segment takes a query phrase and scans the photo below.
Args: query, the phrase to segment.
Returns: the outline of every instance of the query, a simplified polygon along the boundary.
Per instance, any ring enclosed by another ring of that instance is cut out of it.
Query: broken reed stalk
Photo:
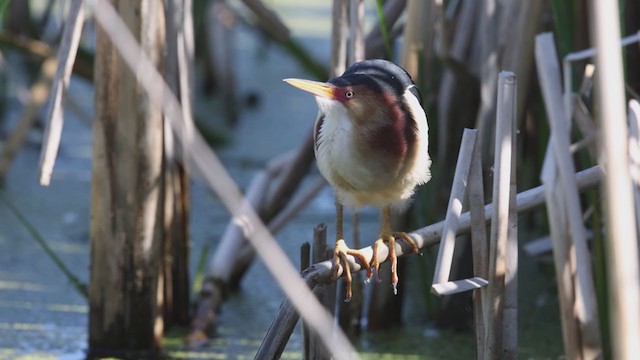
[[[326,224],[320,224],[313,229],[312,258],[313,263],[317,263],[332,258],[333,254],[332,250],[327,244],[327,228]],[[310,341],[305,346],[309,351],[306,355],[305,359],[328,359],[331,357],[329,352],[320,339],[317,333],[315,333],[305,325],[307,332],[306,338]],[[326,308],[328,312],[334,315],[336,299],[336,287],[334,282],[329,284],[320,284],[313,288],[313,292],[321,304]],[[257,354],[255,358],[261,358]]]
[[[512,324],[505,324],[504,310],[507,304],[513,306],[513,302],[505,292],[507,285],[507,264],[511,246],[509,236],[510,198],[512,171],[512,158],[514,151],[513,129],[515,120],[516,103],[516,79],[514,74],[510,72],[501,72],[498,81],[497,108],[497,115],[495,135],[493,198],[494,205],[490,232],[489,253],[489,301],[485,304],[487,308],[489,327],[486,336],[485,359],[514,358],[515,349],[505,347],[505,339],[512,343],[512,334],[507,334],[507,330],[514,331],[518,328]]]
[[[488,280],[489,264],[488,266],[489,252],[489,247],[487,238],[486,229],[484,198],[484,186],[483,181],[481,147],[480,142],[476,140],[469,176],[467,196],[468,200],[471,225],[470,225],[473,265],[473,271],[475,276]],[[474,320],[476,343],[476,359],[484,359],[484,344],[487,331],[488,315],[485,310],[486,308],[483,304],[488,301],[488,287],[485,286],[475,290],[473,296]]]
[[[496,109],[496,91],[498,78],[497,35],[498,13],[497,9],[498,5],[498,0],[487,0],[482,2],[477,32],[480,43],[480,72],[479,76],[480,84],[480,103],[476,119],[476,128],[479,129],[479,136],[483,149],[483,158],[488,159],[492,157],[492,151],[491,144],[494,144],[493,136],[494,134],[491,127]]]
[[[300,252],[300,272],[304,271],[307,268],[311,265],[311,244],[306,241],[301,245]],[[302,349],[303,357],[304,359],[305,354],[308,354],[309,345],[309,335],[308,328],[303,324],[302,328],[303,344]],[[285,339],[284,342],[288,342],[288,339]]]
[[[582,359],[582,352],[579,334],[578,322],[575,320],[573,307],[574,303],[574,281],[571,269],[575,269],[574,259],[568,256],[570,240],[568,230],[569,226],[566,222],[566,209],[565,202],[562,197],[562,189],[559,180],[557,166],[553,155],[552,144],[548,144],[541,177],[541,181],[545,188],[546,207],[550,230],[553,249],[553,256],[559,300],[560,314],[563,338],[564,354],[568,359]]]
[[[595,100],[601,115],[602,132],[600,160],[604,162],[606,173],[604,181],[606,223],[606,255],[609,268],[607,272],[610,304],[610,323],[613,357],[617,359],[632,359],[637,357],[640,352],[640,343],[637,336],[640,332],[640,271],[638,261],[638,241],[632,237],[637,234],[635,219],[635,209],[632,202],[633,195],[629,173],[628,138],[624,103],[625,99],[622,55],[620,47],[620,15],[618,2],[612,1],[591,1],[592,27],[591,34],[597,49],[596,60],[596,83],[600,87]]]
[[[511,72],[501,72],[498,86],[503,90],[503,95],[498,97],[498,114],[505,117],[510,124],[511,154],[509,189],[508,195],[509,199],[508,224],[505,266],[505,286],[503,316],[503,353],[504,359],[517,359],[518,339],[518,230],[517,225],[518,215],[516,209],[517,186],[516,181],[516,145],[518,83],[515,73]]]
[[[575,273],[575,315],[580,325],[583,351],[583,357],[588,358],[597,357],[602,351],[601,341],[592,273],[591,259],[586,239],[586,231],[582,218],[582,213],[577,186],[573,175],[575,168],[570,150],[569,117],[563,106],[563,100],[561,86],[560,68],[552,34],[545,33],[536,36],[535,53],[539,79],[551,130],[550,140],[557,165],[562,189],[562,193],[566,206],[568,223],[573,245],[570,249],[569,256],[575,259],[575,269],[570,270]]]
[[[357,353],[344,334],[333,326],[332,319],[309,290],[305,282],[296,276],[297,271],[254,210],[245,205],[246,201],[220,161],[198,132],[188,133],[184,131],[185,120],[181,111],[181,105],[151,61],[141,48],[113,7],[107,0],[87,0],[86,4],[97,14],[96,20],[122,57],[123,61],[129,68],[139,70],[135,72],[141,86],[148,97],[150,103],[162,110],[169,122],[178,142],[185,151],[185,160],[189,162],[193,173],[198,173],[203,181],[217,194],[224,205],[235,218],[246,220],[251,227],[248,231],[248,239],[280,287],[309,324],[319,335],[333,356],[340,358],[357,358]]]
[[[501,63],[501,69],[514,72],[517,77],[518,82],[516,124],[522,124],[526,113],[526,108],[528,104],[527,99],[529,95],[532,72],[534,43],[535,36],[538,32],[541,24],[541,20],[544,13],[545,3],[540,1],[512,1],[503,6],[505,12],[501,16],[501,24],[499,32],[505,38],[501,40],[499,46],[504,48]]]
[[[40,68],[40,74],[36,82],[31,86],[30,91],[29,102],[23,110],[15,128],[8,138],[0,155],[0,179],[4,178],[10,168],[14,158],[26,140],[29,133],[37,119],[37,113],[47,100],[50,89],[50,85],[54,77],[56,69],[57,62],[56,58],[52,56],[45,59]]]
[[[462,140],[451,191],[438,256],[434,273],[434,279],[432,285],[431,292],[439,296],[456,294],[486,286],[488,283],[486,279],[477,276],[471,278],[452,281],[449,280],[455,245],[456,235],[455,235],[462,210],[464,197],[470,180],[469,175],[472,160],[474,159],[474,150],[477,144],[477,130],[465,129]],[[477,206],[474,210],[478,210]]]
[[[465,129],[463,135],[460,148],[459,155],[456,165],[453,182],[444,223],[443,233],[441,239],[437,261],[435,266],[431,292],[437,295],[441,295],[440,286],[448,283],[452,264],[456,235],[456,231],[462,210],[464,197],[466,190],[473,152],[477,139],[477,130]]]
[[[305,281],[311,289],[319,284],[332,283],[332,261],[328,260],[314,264],[301,273]],[[439,243],[444,226],[444,220],[409,233],[420,249],[425,249]],[[516,201],[516,209],[518,213],[530,211],[544,204],[544,186],[539,186],[518,194]],[[601,176],[601,171],[598,165],[575,174],[579,189],[584,190],[593,188],[599,184]],[[274,319],[274,323],[280,323],[287,319],[285,327],[292,326],[298,321],[298,317],[291,317],[289,311],[293,311],[291,303],[287,298],[281,306],[281,310]],[[471,217],[469,211],[461,214],[456,231],[456,236],[464,235],[471,230]],[[398,257],[414,253],[408,245],[396,243],[396,253]],[[484,205],[484,217],[475,221],[490,222],[493,210],[493,204]],[[352,256],[346,256],[350,263],[352,272],[357,272],[363,270],[359,263],[355,262]],[[271,333],[280,331],[277,327],[271,326],[262,343],[270,341],[277,335]],[[385,247],[381,247],[378,254],[381,262],[387,261],[388,251]],[[369,261],[372,255],[372,246],[360,249]],[[279,338],[285,343],[289,338]],[[342,275],[343,268],[339,268],[339,274]],[[269,346],[284,346],[276,343]]]
[[[82,0],[72,0],[71,3],[69,13],[65,22],[61,43],[57,55],[58,64],[55,77],[53,81],[53,88],[51,92],[51,98],[46,117],[46,125],[44,134],[39,167],[40,171],[39,180],[40,184],[45,186],[49,185],[59,146],[63,125],[63,94],[68,87],[76,56],[78,49],[84,21],[84,9]]]

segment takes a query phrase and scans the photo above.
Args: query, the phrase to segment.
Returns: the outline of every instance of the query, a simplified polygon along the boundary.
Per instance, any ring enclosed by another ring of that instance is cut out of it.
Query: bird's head
[[[326,82],[289,78],[284,81],[315,96],[319,106],[323,112],[328,113],[334,107],[344,107],[350,121],[357,125],[372,128],[387,125],[391,122],[404,122],[408,116],[413,118],[411,111],[425,111],[421,109],[411,109],[404,98],[408,89],[421,101],[420,97],[409,75],[400,67],[386,60],[369,60],[355,63],[342,75]]]

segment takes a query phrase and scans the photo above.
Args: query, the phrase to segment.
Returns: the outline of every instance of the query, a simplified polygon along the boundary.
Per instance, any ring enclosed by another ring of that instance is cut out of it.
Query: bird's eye
[[[351,99],[354,95],[353,91],[349,91],[351,90],[347,91],[345,94],[345,97],[349,99],[350,97]]]

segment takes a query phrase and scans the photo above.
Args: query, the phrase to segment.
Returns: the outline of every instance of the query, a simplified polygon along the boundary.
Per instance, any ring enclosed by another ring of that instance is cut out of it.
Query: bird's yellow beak
[[[284,79],[284,81],[293,86],[300,89],[308,92],[314,95],[330,99],[335,99],[335,87],[328,83],[320,82],[309,80],[300,79],[292,78]]]

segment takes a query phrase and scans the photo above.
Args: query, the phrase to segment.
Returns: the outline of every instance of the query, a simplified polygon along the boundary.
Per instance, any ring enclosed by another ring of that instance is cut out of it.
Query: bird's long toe
[[[340,239],[336,241],[336,246],[334,251],[333,268],[333,275],[334,279],[338,278],[340,265],[341,265],[345,276],[346,286],[346,297],[345,301],[349,301],[352,297],[352,282],[351,265],[347,256],[350,255],[366,270],[368,280],[372,275],[372,271],[368,260],[360,250],[348,248],[344,240]]]
[[[415,253],[419,253],[419,249],[416,242],[415,241],[410,235],[405,232],[393,232],[393,237],[397,239],[403,239],[407,244],[411,246],[413,252]]]
[[[380,263],[378,255],[378,248],[385,243],[389,250],[389,259],[391,267],[391,283],[396,294],[397,292],[397,286],[399,279],[397,272],[397,256],[395,246],[396,239],[401,239],[407,242],[411,246],[413,253],[418,253],[419,249],[415,241],[405,232],[395,232],[390,235],[383,236],[374,243],[373,248],[373,255],[371,261],[371,267],[375,273],[376,278],[379,282],[379,269]]]
[[[395,292],[397,292],[398,277],[397,274],[397,255],[395,249],[395,237],[391,235],[386,235],[388,236],[383,236],[374,243],[373,248],[373,254],[371,264],[372,269],[374,269],[377,281],[380,281],[379,272],[380,261],[378,254],[378,250],[380,246],[386,244],[388,248],[389,252],[388,257],[390,262],[391,268],[391,282]]]

